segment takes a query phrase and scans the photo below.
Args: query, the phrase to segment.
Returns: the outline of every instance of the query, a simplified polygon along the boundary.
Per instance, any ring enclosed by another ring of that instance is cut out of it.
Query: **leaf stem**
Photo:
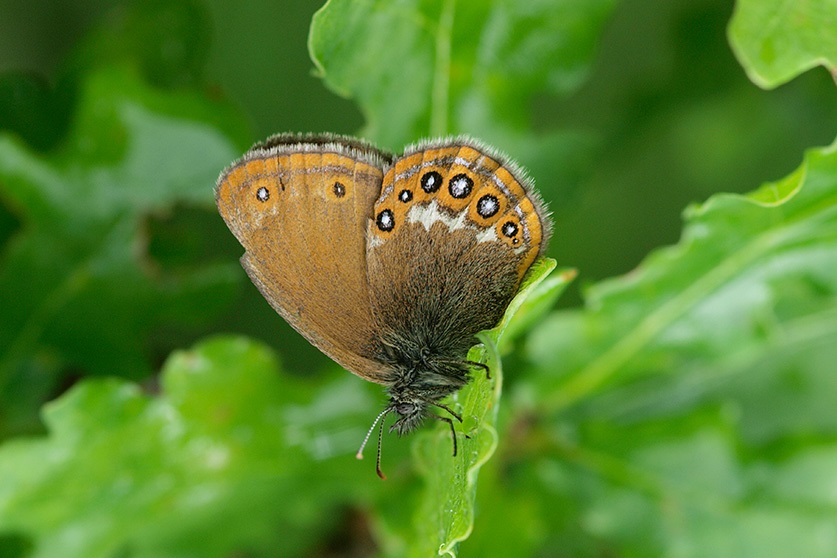
[[[443,0],[441,13],[436,30],[435,59],[435,70],[433,76],[431,107],[430,132],[432,136],[443,136],[448,134],[449,98],[451,62],[451,41],[455,9],[455,0]]]

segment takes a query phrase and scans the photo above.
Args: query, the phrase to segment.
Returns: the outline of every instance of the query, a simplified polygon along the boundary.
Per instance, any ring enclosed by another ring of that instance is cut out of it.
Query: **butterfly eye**
[[[418,411],[418,406],[412,403],[401,402],[403,403],[398,403],[395,407],[396,412],[400,415],[409,415],[413,414]]]

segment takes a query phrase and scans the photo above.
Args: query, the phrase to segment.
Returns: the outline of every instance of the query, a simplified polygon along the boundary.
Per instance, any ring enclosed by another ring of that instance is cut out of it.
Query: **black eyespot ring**
[[[406,189],[404,190],[403,190],[399,193],[398,198],[401,202],[406,203],[412,200],[413,199],[413,195],[411,191]]]
[[[511,238],[517,235],[518,231],[518,227],[513,221],[507,221],[502,227],[502,234],[507,237]]]
[[[431,171],[426,173],[422,176],[420,180],[422,189],[427,193],[432,193],[437,191],[441,187],[442,183],[442,178],[441,174],[436,171]]]
[[[346,189],[345,185],[338,181],[333,184],[333,192],[336,197],[340,198],[344,197],[346,193]]]
[[[457,199],[462,199],[467,197],[471,192],[473,188],[473,180],[465,174],[459,174],[450,179],[448,188],[451,196]]]
[[[392,211],[388,209],[383,209],[377,216],[376,220],[376,224],[379,229],[384,232],[388,232],[394,229],[395,223],[394,217]]]
[[[480,197],[477,203],[476,210],[479,215],[484,218],[489,218],[497,214],[500,208],[499,200],[496,196],[489,194]]]
[[[256,199],[261,202],[267,202],[270,197],[270,192],[266,187],[262,186],[257,189],[256,194]]]

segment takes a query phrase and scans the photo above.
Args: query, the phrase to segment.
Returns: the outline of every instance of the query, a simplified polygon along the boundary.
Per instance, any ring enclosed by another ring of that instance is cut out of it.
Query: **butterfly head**
[[[389,427],[389,432],[396,432],[400,435],[406,434],[416,429],[422,422],[427,415],[445,422],[450,425],[453,442],[453,454],[456,455],[456,436],[453,425],[453,421],[449,418],[440,416],[427,412],[427,407],[432,405],[445,411],[461,423],[461,416],[445,405],[437,401],[424,390],[405,388],[391,388],[390,393],[390,402],[374,421],[355,456],[362,460],[362,452],[376,426],[380,420],[376,466],[377,473],[382,479],[386,478],[381,469],[381,448],[384,426],[383,418],[392,413],[396,414],[399,418]],[[451,389],[443,389],[440,393],[449,393]],[[432,390],[433,395],[438,397],[438,390]]]
[[[396,432],[400,435],[406,434],[416,429],[422,422],[426,415],[426,403],[414,397],[408,397],[397,398],[393,396],[387,408],[398,416],[397,420],[389,428],[389,432]]]

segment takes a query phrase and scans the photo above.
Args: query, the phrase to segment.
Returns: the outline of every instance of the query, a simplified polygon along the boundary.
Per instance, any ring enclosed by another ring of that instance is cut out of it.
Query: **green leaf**
[[[419,138],[466,132],[494,141],[501,135],[530,128],[532,100],[539,93],[563,94],[576,89],[586,76],[600,30],[614,3],[610,0],[590,0],[575,2],[493,0],[485,3],[450,0],[373,0],[365,2],[330,0],[314,15],[309,38],[309,51],[322,77],[334,92],[357,100],[367,120],[363,135],[393,149]]]
[[[547,315],[566,288],[577,277],[577,271],[573,269],[561,269],[556,273],[549,275],[555,268],[554,260],[547,258],[536,262],[530,270],[528,277],[539,278],[531,285],[525,280],[526,290],[525,296],[519,296],[514,299],[507,310],[502,321],[496,328],[501,332],[499,347],[502,354],[511,351],[511,347],[514,341],[530,330],[532,326],[543,319]],[[544,270],[543,266],[550,266],[548,270]],[[544,278],[540,278],[542,274],[546,274]]]
[[[631,274],[590,287],[585,309],[556,312],[529,335],[528,354],[533,364],[528,384],[521,387],[514,400],[536,402],[516,410],[510,430],[526,432],[525,441],[500,453],[522,465],[514,476],[501,477],[485,486],[492,504],[508,510],[516,490],[537,490],[542,495],[533,514],[539,523],[523,546],[553,550],[555,545],[577,550],[573,556],[594,556],[602,545],[619,555],[745,556],[833,556],[837,551],[834,523],[823,519],[837,515],[837,497],[820,487],[837,484],[837,470],[832,467],[837,428],[833,402],[837,399],[837,242],[837,145],[808,151],[802,166],[788,177],[745,196],[720,194],[686,212],[686,227],[679,245],[654,252]],[[474,542],[484,548],[495,537],[512,536],[503,525],[487,524]]]
[[[729,39],[737,57],[752,81],[764,89],[773,88],[789,81],[798,75],[820,64],[834,74],[837,69],[837,0],[812,0],[799,2],[790,0],[738,0],[729,28]]]
[[[193,258],[176,269],[161,266],[148,251],[150,219],[170,213],[177,205],[212,208],[212,186],[218,173],[239,151],[229,136],[240,136],[241,124],[228,110],[191,94],[162,94],[140,84],[132,73],[114,68],[91,74],[82,85],[71,132],[59,148],[47,153],[35,152],[11,134],[0,134],[0,195],[21,224],[4,249],[0,261],[0,399],[0,409],[8,410],[30,377],[39,378],[43,398],[70,368],[87,372],[138,377],[151,371],[147,352],[148,332],[162,324],[203,323],[227,304],[240,273],[233,262]]]
[[[395,152],[420,139],[458,134],[472,135],[514,156],[534,176],[545,199],[565,200],[592,163],[601,144],[589,129],[556,128],[545,125],[537,107],[577,90],[588,75],[604,25],[616,3],[612,0],[585,0],[576,2],[497,0],[482,1],[458,0],[329,0],[313,17],[309,37],[309,52],[319,74],[330,89],[357,102],[367,122],[359,134]]]
[[[479,335],[482,345],[472,348],[469,359],[486,363],[490,369],[490,377],[476,370],[471,382],[453,396],[453,407],[461,410],[463,435],[457,434],[458,454],[452,459],[450,430],[445,425],[418,433],[413,444],[415,463],[425,484],[413,517],[415,531],[410,537],[409,556],[448,555],[455,557],[458,544],[467,538],[473,528],[477,480],[481,467],[493,456],[498,440],[496,422],[502,389],[503,377],[497,346],[504,332],[515,320],[516,312],[524,306],[527,298],[537,293],[542,297],[556,297],[566,286],[573,275],[563,274],[555,281],[549,281],[547,288],[540,288],[555,267],[555,260],[543,259],[534,264],[522,289],[509,306],[503,319],[497,327]]]
[[[123,379],[86,380],[46,407],[43,416],[50,434],[47,438],[8,441],[0,449],[0,533],[13,532],[31,539],[35,549],[30,558],[133,556],[223,556],[245,547],[269,556],[296,556],[322,538],[314,527],[327,524],[338,502],[351,498],[357,501],[375,494],[381,482],[351,457],[363,432],[361,423],[373,402],[359,381],[344,373],[324,387],[279,375],[275,358],[265,347],[241,338],[217,338],[171,356],[163,369],[161,394],[153,398]]]
[[[665,372],[681,364],[717,369],[717,359],[723,356],[731,363],[752,362],[764,349],[788,340],[789,326],[804,326],[806,320],[816,320],[827,333],[835,281],[833,266],[837,257],[837,226],[835,196],[837,159],[834,146],[810,151],[803,166],[786,180],[766,185],[749,196],[718,194],[702,205],[689,208],[686,213],[687,224],[680,245],[655,252],[629,276],[599,284],[587,292],[588,311],[558,314],[532,338],[533,360],[552,369],[554,381],[546,407],[556,411],[566,408],[614,382],[622,383]]]

